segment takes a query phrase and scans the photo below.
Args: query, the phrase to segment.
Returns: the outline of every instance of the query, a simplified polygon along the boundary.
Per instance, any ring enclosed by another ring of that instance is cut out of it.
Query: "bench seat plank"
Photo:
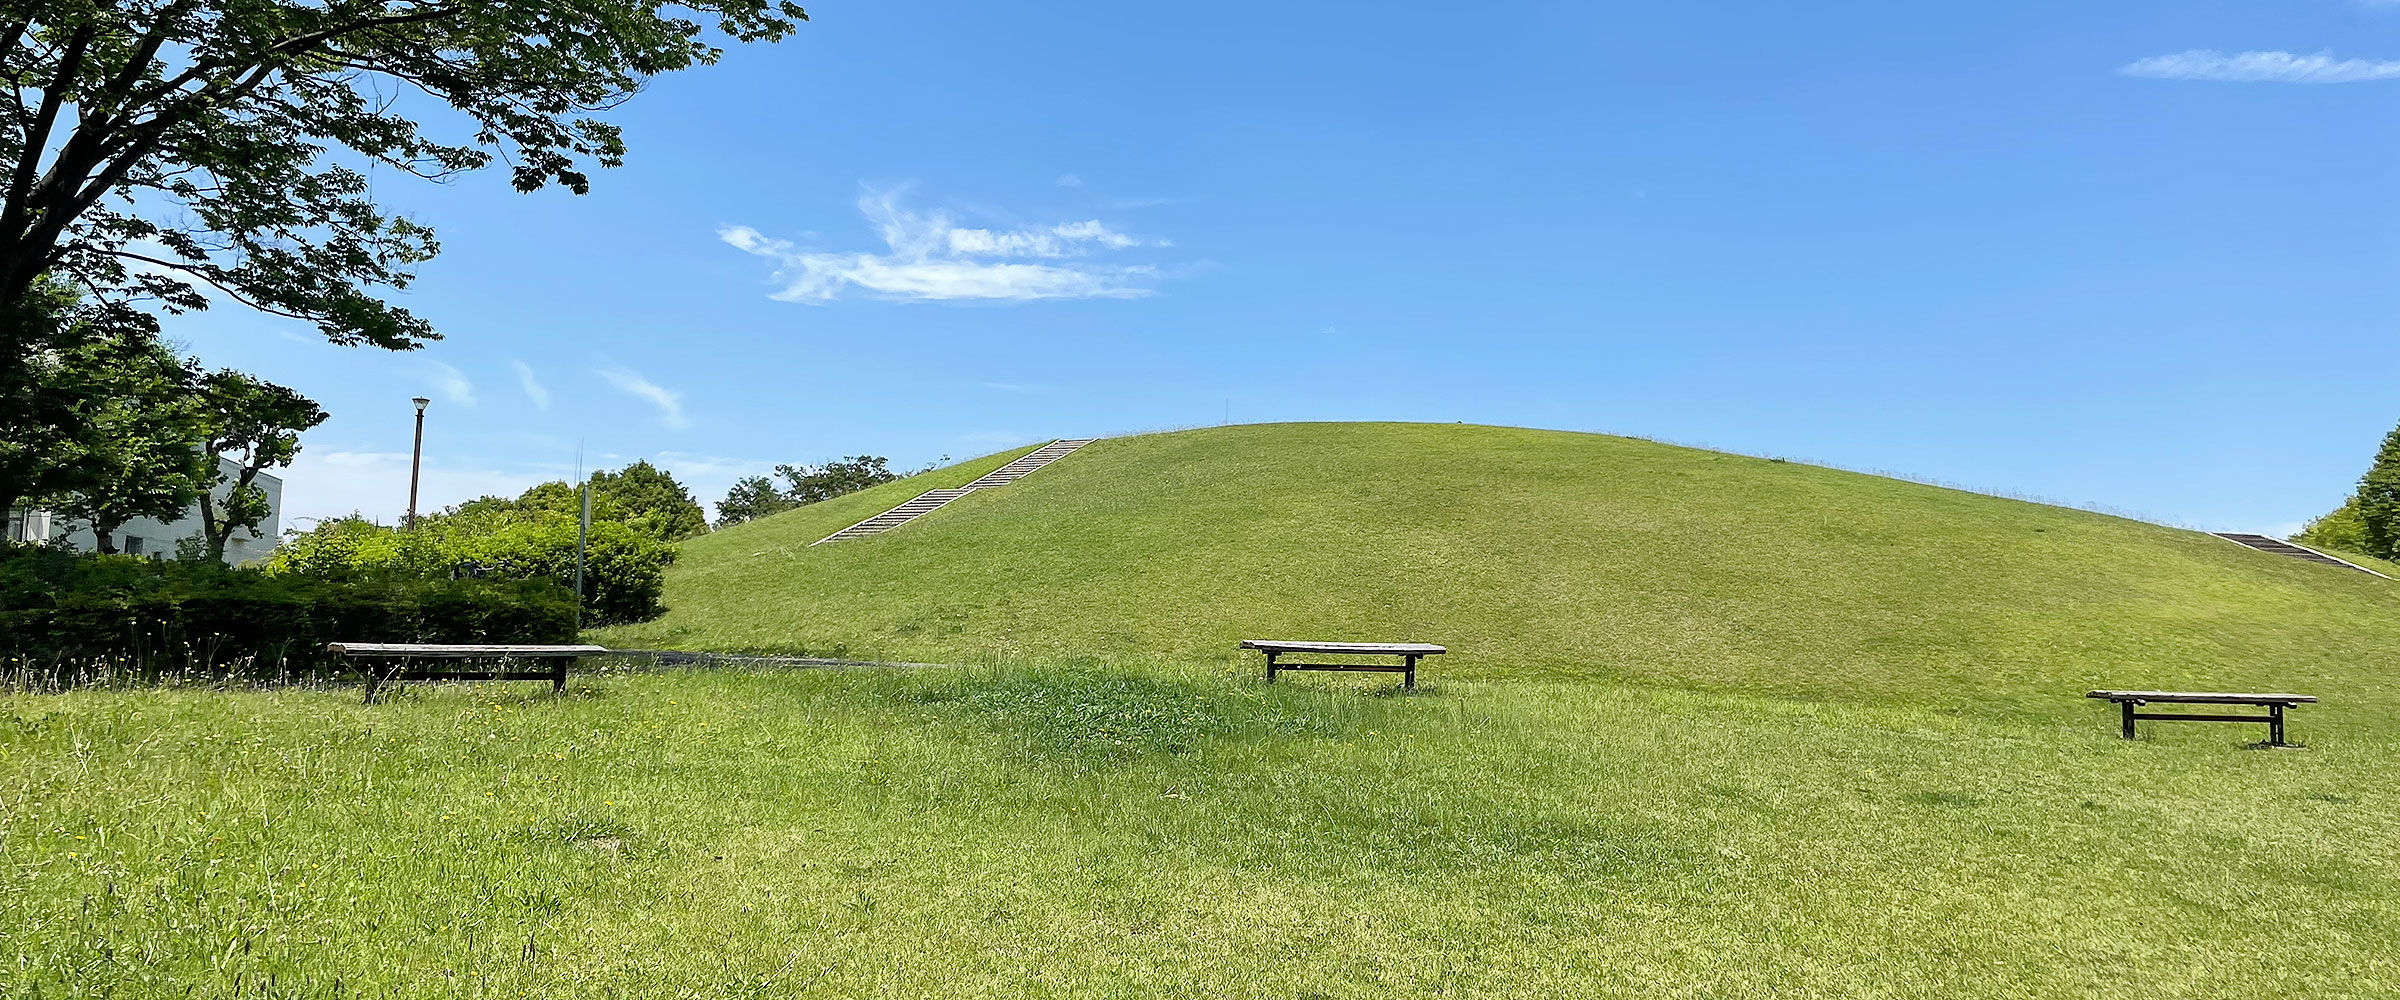
[[[569,657],[604,655],[608,652],[606,647],[592,645],[433,644],[376,643],[338,642],[327,645],[328,652],[353,657],[468,658],[491,658],[508,657],[531,658]]]
[[[2317,696],[2283,693],[2242,693],[2097,690],[2086,693],[2087,698],[2115,701],[2141,701],[2157,703],[2287,705],[2319,702]]]
[[[2275,747],[2289,746],[2285,739],[2285,717],[2287,710],[2320,700],[2316,696],[2285,693],[2192,692],[2122,690],[2093,690],[2086,693],[2088,699],[2102,699],[2116,703],[2121,713],[2121,736],[2129,741],[2137,738],[2137,721],[2264,723],[2269,726],[2269,736],[2264,745]],[[2262,716],[2190,713],[2182,714],[2143,712],[2137,709],[2147,705],[2224,705],[2261,707],[2269,713]]]
[[[1444,646],[1427,643],[1374,643],[1245,639],[1240,642],[1240,648],[1262,651],[1373,655],[1438,655],[1448,652]]]
[[[1246,639],[1240,641],[1238,648],[1262,651],[1265,655],[1266,679],[1271,684],[1281,671],[1385,672],[1404,674],[1403,688],[1414,689],[1417,661],[1422,657],[1447,653],[1446,648],[1437,644],[1411,642],[1389,643]],[[1397,657],[1401,662],[1392,664],[1364,663],[1281,662],[1278,658],[1287,654],[1317,654]]]
[[[379,688],[388,683],[416,680],[550,681],[555,692],[564,692],[570,666],[580,657],[606,655],[609,651],[603,646],[575,644],[455,644],[336,642],[327,644],[326,651],[350,659],[380,659],[390,664],[366,669],[365,699],[372,705]],[[481,670],[461,664],[433,667],[412,662],[424,660],[464,661],[469,660],[498,661]],[[511,669],[509,661],[548,660],[547,668],[539,672]]]

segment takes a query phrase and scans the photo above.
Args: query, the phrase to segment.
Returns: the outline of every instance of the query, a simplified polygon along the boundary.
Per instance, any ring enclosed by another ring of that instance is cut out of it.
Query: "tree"
[[[214,481],[215,461],[199,447],[206,427],[193,390],[197,375],[190,365],[163,344],[153,340],[109,359],[112,363],[94,373],[89,440],[65,457],[78,468],[74,492],[58,504],[62,514],[88,523],[100,552],[115,553],[115,530],[135,517],[178,520]]]
[[[613,501],[627,522],[651,532],[662,541],[677,541],[708,531],[706,513],[687,490],[668,473],[653,466],[643,459],[616,472],[594,472],[590,478],[596,504],[602,497]]]
[[[790,483],[786,494],[796,506],[819,502],[901,478],[888,469],[886,457],[860,455],[840,459],[817,466],[778,465],[777,472]]]
[[[2385,439],[2371,468],[2361,479],[2355,500],[2367,554],[2384,559],[2400,558],[2400,428],[2396,428]]]
[[[716,504],[720,527],[746,522],[799,506],[796,502],[764,476],[749,476],[735,482],[724,499]]]
[[[21,416],[0,437],[0,511],[26,504],[65,507],[71,516],[100,517],[110,527],[132,516],[154,515],[170,507],[172,498],[190,499],[181,472],[199,462],[192,449],[199,439],[191,397],[197,374],[150,330],[137,326],[96,331],[88,328],[53,338],[71,346],[39,352],[22,366],[2,405]],[[62,285],[46,284],[41,308],[48,323],[67,324],[75,296]],[[160,491],[150,496],[134,495],[155,487]]]
[[[210,557],[221,560],[233,531],[247,529],[253,538],[261,536],[257,525],[271,512],[264,490],[254,482],[264,469],[288,466],[299,452],[298,434],[323,422],[329,416],[312,401],[291,390],[228,369],[207,375],[200,392],[208,411],[207,436],[202,447],[213,463],[218,456],[231,459],[236,467],[232,474],[217,477],[224,496],[203,490],[199,497],[203,520],[203,536]]]
[[[27,340],[46,345],[19,358],[0,357],[0,405],[9,417],[0,423],[0,514],[71,491],[83,484],[83,470],[71,460],[89,445],[93,430],[92,401],[100,397],[98,373],[107,369],[116,357],[138,351],[135,338],[113,337],[87,330],[64,332],[78,321],[69,314],[76,303],[73,291],[59,282],[43,282],[8,318]],[[74,351],[51,350],[48,345],[68,341],[77,344]]]
[[[66,344],[62,332],[159,329],[149,306],[171,313],[207,307],[213,295],[312,324],[332,342],[409,349],[437,335],[425,321],[383,299],[439,250],[432,231],[373,203],[364,164],[437,180],[505,161],[520,192],[556,185],[584,194],[591,166],[618,166],[626,152],[618,127],[598,117],[631,97],[650,76],[715,62],[723,53],[702,36],[710,28],[735,42],[776,41],[794,31],[806,12],[785,0],[4,0],[0,23],[0,283],[0,439],[40,423],[27,401],[28,369]],[[43,293],[52,280],[88,294],[60,324]],[[464,127],[455,139],[433,136],[412,112]],[[0,500],[25,497],[26,489],[0,481]]]
[[[788,484],[780,489],[765,476],[750,476],[737,481],[717,507],[721,527],[757,519],[785,510],[822,501],[902,478],[888,468],[887,458],[861,455],[843,458],[820,465],[777,465],[776,471]]]

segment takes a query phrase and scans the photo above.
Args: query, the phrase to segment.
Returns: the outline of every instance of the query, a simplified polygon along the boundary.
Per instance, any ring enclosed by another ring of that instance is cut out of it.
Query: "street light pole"
[[[416,397],[412,399],[415,409],[415,440],[412,449],[411,478],[405,527],[412,531],[417,523],[417,504],[425,412],[430,400],[424,397]]]

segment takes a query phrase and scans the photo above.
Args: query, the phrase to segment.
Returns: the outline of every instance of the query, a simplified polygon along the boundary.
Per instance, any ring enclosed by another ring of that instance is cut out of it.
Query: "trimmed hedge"
[[[329,674],[343,666],[322,650],[332,641],[557,643],[574,641],[576,607],[570,590],[546,580],[454,580],[389,577],[325,578],[227,567],[214,563],[83,555],[42,548],[0,545],[0,657],[39,666],[105,660],[145,674],[230,672],[264,677]]]

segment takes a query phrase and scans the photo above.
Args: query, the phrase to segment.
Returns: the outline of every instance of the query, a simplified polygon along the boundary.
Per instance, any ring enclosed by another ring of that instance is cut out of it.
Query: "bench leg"
[[[1404,657],[1405,661],[1404,680],[1404,689],[1413,690],[1415,686],[1415,679],[1417,656],[1411,655]]]
[[[1266,673],[1266,681],[1271,684],[1276,680],[1277,672],[1277,651],[1265,651]]]
[[[2132,701],[2119,702],[2122,712],[2122,737],[2127,740],[2136,740],[2135,716],[2136,706]]]
[[[393,665],[388,668],[377,666],[373,660],[368,660],[366,670],[366,687],[363,704],[373,705],[381,688],[386,685],[397,681],[404,674],[407,662],[405,658],[392,661]]]
[[[562,694],[566,683],[570,664],[574,662],[576,658],[572,657],[556,657],[554,663],[552,677],[554,694]]]
[[[2270,709],[2270,738],[2269,742],[2271,746],[2285,746],[2284,705],[2272,705]]]

